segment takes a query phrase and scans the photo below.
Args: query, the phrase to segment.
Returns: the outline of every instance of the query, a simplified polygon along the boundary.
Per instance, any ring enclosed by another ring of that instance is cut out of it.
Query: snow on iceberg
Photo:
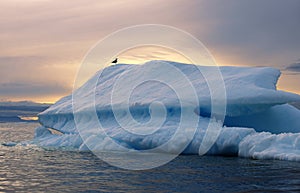
[[[112,102],[112,96],[117,81],[122,80],[124,86],[116,88],[120,97],[130,89],[126,85],[140,81],[150,73],[163,77],[169,80],[170,85],[174,85],[178,89],[186,90],[189,85],[177,77],[170,75],[164,67],[166,64],[171,65],[183,73],[195,90],[199,106],[192,106],[193,110],[190,116],[200,118],[191,138],[183,134],[162,150],[156,150],[166,153],[181,152],[185,154],[198,154],[200,145],[205,135],[212,113],[211,90],[207,83],[207,78],[213,79],[217,77],[205,77],[201,74],[202,70],[208,72],[218,67],[200,66],[164,61],[152,61],[141,65],[120,64],[108,67],[98,72],[88,81],[74,92],[81,98],[75,102],[80,116],[75,125],[72,95],[64,97],[45,111],[39,114],[39,120],[42,126],[36,129],[34,142],[45,147],[64,147],[82,150],[88,150],[76,128],[79,123],[84,125],[90,149],[102,151],[124,151],[120,147],[112,145],[111,139],[127,149],[140,150],[154,149],[165,143],[175,134],[180,122],[181,112],[192,105],[189,93],[178,99],[178,95],[172,88],[158,81],[145,81],[134,88],[127,102],[130,110],[130,114],[139,125],[138,131],[154,131],[143,135],[136,133],[131,133],[124,129],[116,119],[116,113],[123,119],[128,118],[122,97],[117,98]],[[300,101],[300,96],[275,89],[280,74],[279,70],[267,67],[254,68],[250,67],[219,67],[225,85],[226,95],[226,110],[224,126],[216,122],[211,126],[220,132],[219,136],[206,154],[215,155],[235,155],[260,159],[276,159],[300,161],[300,111],[286,103]],[[103,129],[100,133],[98,127],[99,123],[92,119],[91,114],[95,111]],[[159,109],[156,115],[156,121],[151,122],[151,110]],[[47,128],[53,129],[62,133],[61,135],[53,134]],[[216,98],[213,104],[222,105],[221,99]],[[159,108],[150,109],[157,102]],[[90,101],[90,96],[95,97],[95,103]],[[127,124],[128,128],[136,124]],[[160,108],[161,103],[165,108]],[[158,130],[152,129],[159,126]],[[163,115],[166,119],[160,119]]]

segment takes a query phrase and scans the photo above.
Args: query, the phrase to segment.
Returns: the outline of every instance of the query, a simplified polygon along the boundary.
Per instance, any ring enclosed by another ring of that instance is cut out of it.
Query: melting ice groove
[[[127,81],[139,80],[148,73],[154,72],[161,76],[171,76],[167,73],[161,74],[164,64],[169,64],[180,70],[189,80],[196,91],[200,105],[195,108],[191,116],[198,116],[199,122],[193,137],[182,153],[187,154],[198,154],[199,147],[204,136],[211,114],[211,94],[205,79],[199,71],[204,70],[212,70],[217,67],[201,66],[164,61],[153,61],[140,65],[120,64],[108,67],[98,72],[82,86],[75,91],[81,100],[76,101],[80,118],[78,121],[84,125],[88,141],[92,149],[102,151],[123,151],[110,143],[111,139],[127,149],[140,150],[152,149],[166,143],[175,132],[180,121],[180,114],[182,110],[178,104],[189,105],[189,97],[178,99],[176,92],[166,85],[155,81],[147,81],[137,87],[132,91],[129,101],[129,107],[131,115],[140,125],[139,130],[151,130],[151,124],[146,124],[151,118],[149,111],[149,105],[155,102],[163,103],[166,117],[159,129],[150,134],[142,135],[128,132],[122,129],[114,117],[112,106],[117,105],[119,109],[114,109],[122,115],[123,109],[122,99],[118,98],[111,104],[112,91],[118,78],[130,71],[130,77]],[[213,155],[225,155],[245,157],[256,159],[274,159],[296,161],[300,161],[300,111],[287,103],[291,102],[300,101],[300,96],[295,94],[277,90],[276,85],[281,72],[277,69],[266,67],[219,67],[224,80],[227,97],[227,108],[225,120],[223,125],[215,121],[212,126],[216,129],[221,129],[221,133],[214,144],[206,154]],[[35,137],[32,143],[45,147],[62,147],[73,148],[83,151],[88,150],[75,126],[72,104],[72,94],[61,99],[45,111],[39,114],[39,121],[42,125],[36,129]],[[183,135],[178,140],[166,146],[163,152],[168,153],[176,152],[176,148],[180,147],[188,139]],[[183,89],[187,86],[175,77],[168,77],[172,85]],[[92,121],[90,116],[95,110],[104,130],[100,133],[98,129],[98,122]],[[121,94],[129,91],[124,85],[117,91]],[[88,98],[95,95],[95,109],[92,103]],[[62,133],[54,134],[47,128],[51,128]],[[96,91],[92,82],[97,79]]]

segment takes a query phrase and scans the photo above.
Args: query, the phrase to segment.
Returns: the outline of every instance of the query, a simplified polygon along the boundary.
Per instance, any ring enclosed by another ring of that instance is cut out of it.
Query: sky
[[[73,85],[77,70],[87,52],[100,40],[119,29],[133,25],[146,24],[161,24],[173,26],[188,32],[200,40],[212,54],[219,65],[250,66],[265,66],[274,67],[283,71],[278,85],[279,89],[300,93],[300,0],[294,0],[163,0],[151,0],[147,1],[133,0],[116,0],[112,1],[96,0],[75,0],[71,1],[63,0],[0,0],[0,88],[0,100],[30,100],[40,102],[54,102],[72,91]],[[144,49],[136,52],[129,51],[123,59],[140,60],[139,56],[147,59],[155,57],[163,57],[162,53],[170,58],[170,53]]]

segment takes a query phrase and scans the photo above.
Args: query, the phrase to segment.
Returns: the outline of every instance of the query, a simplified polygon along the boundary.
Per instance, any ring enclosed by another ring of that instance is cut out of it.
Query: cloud
[[[6,97],[4,98],[15,96],[21,97],[46,96],[52,95],[53,96],[65,94],[71,91],[69,87],[62,85],[55,84],[51,83],[45,84],[46,83],[41,83],[21,82],[8,82],[4,83],[0,83],[0,89],[1,97]]]
[[[16,56],[4,56],[0,57],[0,98],[4,98],[14,100],[24,100],[22,99],[41,101],[53,102],[62,96],[69,94],[72,90],[73,77],[76,71],[76,67],[72,65],[66,65],[59,63],[54,59],[43,56],[29,56],[20,55]]]
[[[59,92],[60,88],[54,85],[71,85],[75,78],[77,67],[89,49],[98,41],[116,30],[133,25],[149,23],[156,23],[170,25],[189,32],[203,42],[215,57],[219,64],[226,65],[278,66],[289,63],[291,58],[299,57],[300,47],[300,25],[299,21],[300,15],[300,2],[296,0],[253,0],[249,1],[233,0],[213,0],[207,1],[203,0],[193,1],[169,0],[164,1],[156,0],[151,1],[129,0],[102,1],[96,0],[48,1],[30,0],[26,1],[15,0],[11,1],[0,1],[1,13],[0,28],[0,84],[8,84],[5,88],[10,85],[14,89],[22,87],[17,84],[27,82],[27,86],[23,85],[26,89],[30,85],[37,88],[44,84],[54,92]],[[128,59],[167,57],[159,53],[144,54],[134,53]],[[291,66],[288,70],[296,71],[297,67]]]
[[[211,23],[208,31],[204,34],[199,33],[199,36],[214,53],[219,54],[219,58],[223,57],[230,62],[235,62],[240,64],[276,66],[283,63],[286,63],[289,58],[293,58],[298,55],[300,48],[300,39],[298,34],[300,34],[300,25],[299,21],[300,15],[300,2],[291,0],[287,1],[275,0],[266,0],[262,1],[258,0],[244,1],[235,0],[223,1],[213,0],[203,3],[203,7],[198,10],[199,14],[194,18],[204,18]],[[203,27],[207,26],[199,23],[199,27]],[[191,12],[193,12],[199,7],[195,7]]]
[[[296,62],[296,63],[291,64],[286,67],[285,70],[290,71],[296,72],[300,72],[300,62]]]
[[[121,64],[122,62],[127,63],[142,63],[151,60],[171,60],[175,61],[189,62],[186,60],[182,61],[184,57],[180,55],[180,54],[173,50],[167,48],[155,46],[142,46],[140,47],[139,47],[127,50],[119,55],[120,60]]]
[[[158,23],[172,25],[187,31],[199,38],[213,53],[216,57],[228,63],[255,65],[273,65],[286,63],[288,58],[293,58],[300,51],[300,26],[299,22],[300,14],[300,2],[292,0],[283,1],[279,0],[253,0],[249,1],[231,0],[189,1],[185,2],[178,0],[167,0],[163,2],[156,0],[150,1],[128,0],[105,1],[91,0],[76,0],[71,3],[67,1],[30,1],[25,3],[20,1],[16,7],[14,2],[4,1],[0,4],[3,10],[0,14],[4,19],[0,21],[1,26],[0,37],[0,52],[3,53],[20,51],[46,55],[63,60],[76,58],[77,62],[83,58],[87,50],[96,42],[112,32],[121,28],[133,25],[147,23]]]

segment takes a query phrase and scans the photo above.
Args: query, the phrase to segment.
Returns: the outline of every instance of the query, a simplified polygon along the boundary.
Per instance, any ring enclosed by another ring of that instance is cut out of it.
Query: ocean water
[[[47,150],[33,146],[16,146],[12,147],[0,146],[0,192],[115,192],[300,192],[300,164],[295,162],[268,160],[253,160],[234,157],[202,156],[180,156],[171,162],[161,167],[144,171],[132,171],[120,169],[109,165],[99,159],[91,153],[87,152],[66,151],[60,150]],[[34,134],[34,128],[39,124],[35,123],[0,123],[0,143],[12,141],[16,142],[32,139]]]

